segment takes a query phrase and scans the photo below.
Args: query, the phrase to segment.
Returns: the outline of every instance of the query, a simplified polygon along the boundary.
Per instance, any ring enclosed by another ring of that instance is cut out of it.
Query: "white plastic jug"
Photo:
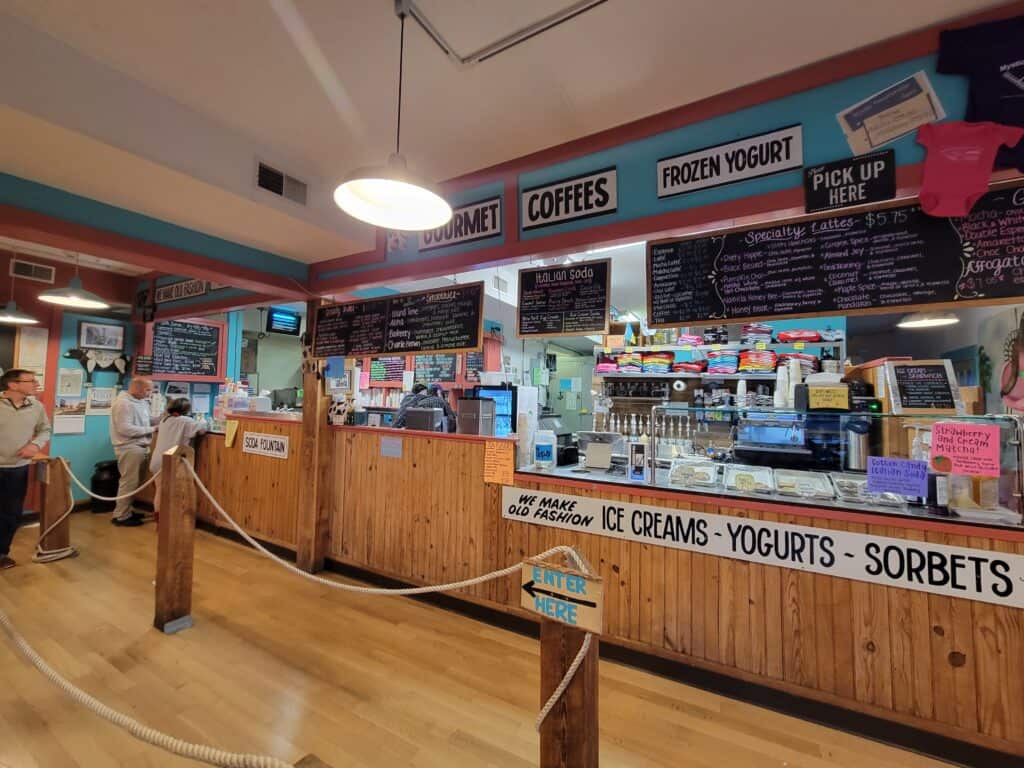
[[[535,433],[534,444],[534,464],[537,469],[550,469],[556,465],[556,437],[553,431],[549,430],[539,430]]]

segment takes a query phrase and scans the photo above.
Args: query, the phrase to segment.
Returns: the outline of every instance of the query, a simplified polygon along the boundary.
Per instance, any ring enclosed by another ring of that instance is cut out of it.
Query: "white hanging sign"
[[[520,214],[522,227],[524,231],[615,212],[617,208],[617,170],[613,167],[589,174],[562,180],[543,186],[522,190]]]
[[[244,432],[243,437],[242,452],[282,459],[287,459],[289,455],[289,436],[248,432]]]
[[[419,236],[419,252],[427,251],[443,247],[472,242],[502,235],[501,197],[495,197],[490,199],[460,207],[454,208],[452,218],[442,227],[432,230],[423,231]]]
[[[661,198],[756,178],[802,167],[802,125],[794,125],[782,129],[660,160],[657,164],[657,196]]]
[[[504,486],[502,494],[502,516],[507,519],[674,548],[765,565],[769,565],[894,587],[1024,609],[1024,556],[995,551],[949,546],[926,542],[642,505]]]

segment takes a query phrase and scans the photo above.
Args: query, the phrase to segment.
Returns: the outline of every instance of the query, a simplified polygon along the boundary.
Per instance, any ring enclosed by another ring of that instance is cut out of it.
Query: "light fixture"
[[[3,309],[0,309],[0,323],[5,324],[36,324],[40,321],[30,315],[18,309],[14,297],[14,284],[15,278],[13,274],[11,276],[11,285],[10,298]]]
[[[409,172],[405,159],[400,152],[402,89],[404,54],[404,26],[408,8],[408,0],[396,0],[396,11],[401,23],[397,122],[395,152],[389,156],[386,165],[359,168],[349,173],[334,192],[334,200],[341,209],[353,217],[381,228],[394,230],[417,231],[436,229],[447,223],[452,217],[452,207],[430,186]]]
[[[905,316],[897,323],[897,327],[907,329],[924,329],[952,325],[959,322],[959,318],[954,314],[950,312],[920,312]]]
[[[70,281],[68,286],[64,288],[49,289],[38,295],[40,301],[76,309],[108,309],[110,305],[97,295],[85,289],[79,276],[79,266],[77,253],[74,260],[75,270],[75,275]]]

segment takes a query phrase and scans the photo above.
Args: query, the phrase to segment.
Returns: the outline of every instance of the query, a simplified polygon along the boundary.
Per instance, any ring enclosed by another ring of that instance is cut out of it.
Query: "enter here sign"
[[[603,583],[599,577],[589,576],[578,571],[534,560],[526,560],[522,568],[521,607],[552,620],[599,635],[603,629]]]

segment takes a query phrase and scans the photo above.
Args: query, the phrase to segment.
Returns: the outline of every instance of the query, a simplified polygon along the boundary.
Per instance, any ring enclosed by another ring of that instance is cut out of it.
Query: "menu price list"
[[[479,348],[481,341],[481,322],[483,291],[482,282],[425,292],[392,296],[381,299],[322,307],[318,309],[314,336],[313,353],[315,357],[340,356],[365,356],[386,353],[414,353],[421,351],[466,349]]]
[[[465,375],[466,379],[470,381],[479,381],[479,373],[484,370],[484,356],[483,352],[468,352],[465,357],[465,362],[466,366]]]
[[[370,378],[371,382],[391,382],[402,381],[405,368],[405,358],[401,356],[391,356],[389,357],[376,357],[371,359],[370,366]]]
[[[519,276],[519,311],[518,332],[520,336],[603,333],[607,331],[608,295],[610,264],[608,260],[541,269],[523,270]]]
[[[944,364],[900,364],[893,368],[899,399],[903,409],[954,409],[956,405],[947,370]]]
[[[682,324],[710,319],[797,315],[1024,295],[1024,187],[989,192],[965,219],[931,218],[916,205],[788,224],[697,239],[650,245],[648,257],[651,324],[660,325]]]
[[[155,323],[153,333],[152,356],[152,373],[159,375],[184,375],[214,377],[219,377],[219,367],[221,335],[221,327],[212,325],[185,321],[165,321]]]
[[[454,382],[456,377],[456,354],[433,354],[431,355],[417,355],[414,360],[415,380],[425,384],[433,382]]]

